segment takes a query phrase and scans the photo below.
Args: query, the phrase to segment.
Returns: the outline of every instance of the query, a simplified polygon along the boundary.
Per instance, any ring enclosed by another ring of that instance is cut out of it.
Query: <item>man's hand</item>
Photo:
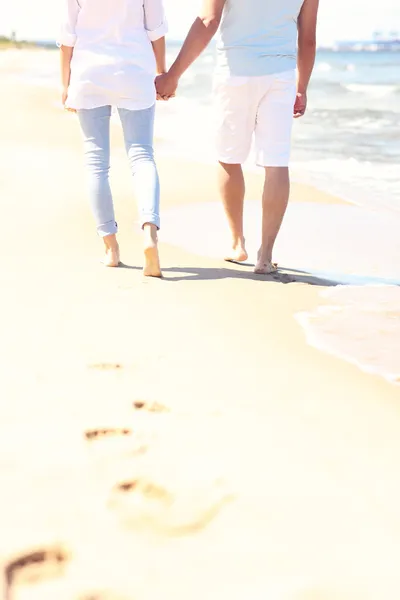
[[[157,98],[164,100],[168,100],[176,95],[176,91],[178,87],[179,80],[175,78],[169,73],[165,73],[157,77],[155,82],[157,93]]]
[[[298,118],[303,117],[305,113],[307,108],[307,94],[305,93],[301,93],[297,92],[296,99],[294,107],[294,118]]]

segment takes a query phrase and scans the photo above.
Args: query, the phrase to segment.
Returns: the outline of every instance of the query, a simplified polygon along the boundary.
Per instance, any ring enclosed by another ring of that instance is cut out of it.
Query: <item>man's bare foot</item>
[[[273,263],[270,261],[258,261],[254,271],[257,274],[264,274],[266,275],[274,273],[278,270],[278,265],[277,263]]]
[[[107,267],[118,267],[120,263],[120,252],[118,243],[115,235],[111,235],[103,238],[104,243],[105,247],[105,255],[102,262]]]
[[[245,247],[245,241],[244,239],[240,241],[233,244],[232,249],[225,257],[224,260],[228,262],[245,262],[248,258],[248,254]]]
[[[147,223],[144,227],[144,232],[145,238],[144,249],[145,263],[143,271],[144,276],[151,277],[161,278],[162,276],[159,257],[158,248],[157,230],[156,226]]]
[[[257,263],[254,270],[255,274],[262,274],[267,275],[276,272],[278,268],[278,264],[272,262],[271,258],[267,255],[263,253],[261,248],[258,253],[257,259]]]

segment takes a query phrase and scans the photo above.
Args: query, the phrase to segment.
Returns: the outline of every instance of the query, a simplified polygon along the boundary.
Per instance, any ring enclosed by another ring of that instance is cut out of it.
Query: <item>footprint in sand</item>
[[[154,413],[162,413],[169,412],[169,409],[165,406],[157,402],[150,402],[139,400],[133,401],[133,407],[135,411],[140,411]]]
[[[133,598],[132,597],[122,596],[118,594],[111,592],[98,592],[100,593],[96,593],[83,596],[80,597],[76,600],[133,600]]]
[[[124,366],[118,363],[94,363],[96,364],[92,364],[88,365],[89,368],[95,370],[103,371],[122,370]]]
[[[150,529],[157,533],[171,535],[185,535],[197,532],[205,528],[220,512],[225,505],[233,499],[233,495],[227,491],[223,481],[219,479],[198,485],[194,484],[190,485],[190,477],[185,477],[174,489],[144,477],[121,480],[114,487],[112,491],[109,506],[116,512],[118,517],[125,525],[139,529]]]
[[[5,569],[6,599],[11,598],[10,594],[12,589],[15,585],[30,583],[36,583],[45,579],[57,577],[63,575],[69,556],[68,552],[62,547],[57,546],[42,549],[38,549],[19,556],[6,564]]]
[[[85,430],[84,435],[92,450],[95,450],[97,455],[104,456],[111,460],[115,457],[115,453],[126,459],[130,457],[144,454],[147,450],[150,440],[148,436],[135,434],[132,429],[123,427],[102,427]]]
[[[96,429],[92,429],[85,431],[85,436],[88,441],[100,440],[106,438],[111,438],[127,436],[132,436],[132,430],[127,428],[98,428]]]

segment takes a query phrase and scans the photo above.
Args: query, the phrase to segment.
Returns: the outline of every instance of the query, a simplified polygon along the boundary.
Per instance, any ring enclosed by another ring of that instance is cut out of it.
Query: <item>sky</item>
[[[326,43],[346,39],[369,39],[373,30],[381,30],[387,33],[394,30],[400,31],[400,0],[380,0],[376,2],[369,0],[321,0],[319,27],[319,42]],[[61,3],[66,0],[12,0],[8,2],[0,0],[0,35],[9,35],[14,28],[17,32],[18,37],[25,39],[55,39],[58,32],[58,24]],[[200,0],[164,0],[170,26],[170,38],[182,39],[195,16],[200,4]]]

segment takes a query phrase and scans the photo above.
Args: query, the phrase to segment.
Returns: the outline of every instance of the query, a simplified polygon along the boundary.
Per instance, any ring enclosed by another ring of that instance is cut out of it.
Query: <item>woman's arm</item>
[[[76,41],[76,26],[80,10],[80,7],[77,0],[63,0],[64,4],[64,14],[62,20],[59,38],[58,36],[57,44],[60,49],[61,85],[62,83],[62,102],[64,106],[67,100],[71,74],[71,62]]]
[[[155,56],[157,68],[157,75],[165,74],[167,70],[166,65],[166,42],[164,36],[157,40],[152,42],[153,51]]]
[[[144,15],[145,27],[149,37],[152,42],[157,40],[166,35],[168,31],[168,25],[165,14],[163,0],[144,0]]]
[[[64,107],[68,97],[68,90],[70,82],[71,70],[71,62],[73,54],[73,47],[70,47],[61,45],[60,50],[60,60],[61,74],[62,96],[62,103]]]
[[[163,4],[163,0],[144,0],[144,15],[145,27],[149,38],[152,44],[157,66],[157,74],[162,74],[166,72],[166,51],[165,36],[168,31],[168,27]]]

